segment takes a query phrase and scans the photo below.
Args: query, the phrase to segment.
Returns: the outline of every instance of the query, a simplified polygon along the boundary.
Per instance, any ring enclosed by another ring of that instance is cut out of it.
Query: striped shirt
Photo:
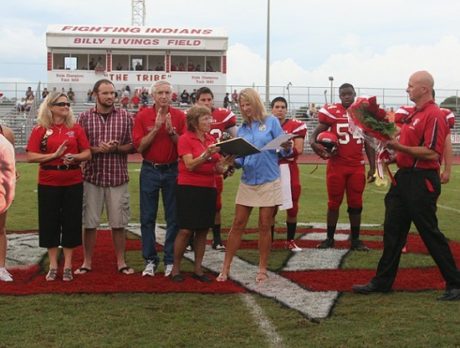
[[[126,110],[119,108],[114,108],[111,113],[106,116],[99,113],[94,107],[80,114],[77,122],[82,126],[88,138],[91,147],[97,147],[102,142],[118,141],[118,145],[132,144],[132,138],[133,118]],[[84,180],[97,186],[106,187],[115,187],[123,184],[129,181],[126,153],[93,153],[91,161],[85,162],[83,174]]]

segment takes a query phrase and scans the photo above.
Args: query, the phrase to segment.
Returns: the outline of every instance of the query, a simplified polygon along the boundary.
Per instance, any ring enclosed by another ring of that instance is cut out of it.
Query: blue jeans
[[[156,249],[155,227],[159,201],[159,194],[161,189],[167,229],[166,234],[164,248],[164,265],[173,264],[174,247],[174,243],[178,230],[176,218],[176,196],[177,164],[167,169],[160,169],[156,168],[151,165],[143,163],[141,168],[140,177],[140,218],[141,222],[142,254],[146,262],[153,262],[158,265],[159,259]]]

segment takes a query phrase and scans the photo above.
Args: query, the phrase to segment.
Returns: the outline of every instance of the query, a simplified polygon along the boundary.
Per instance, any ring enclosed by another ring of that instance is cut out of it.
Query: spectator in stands
[[[129,94],[125,91],[120,101],[121,105],[124,109],[128,109],[129,108],[130,100]]]
[[[195,71],[202,71],[200,63],[199,65],[198,63],[195,67]]]
[[[49,93],[49,92],[46,87],[45,87],[42,92],[42,100],[44,100]]]
[[[196,91],[197,93],[196,89],[193,89],[192,93],[190,95],[190,100],[192,104],[195,104],[196,100],[196,93],[197,95]]]
[[[29,112],[31,109],[34,103],[34,97],[33,95],[29,95],[26,100],[25,103],[24,111]]]
[[[223,101],[223,106],[226,110],[228,108],[230,104],[231,104],[230,99],[229,93],[226,93]]]
[[[138,71],[142,71],[143,69],[143,68],[142,64],[138,61],[135,66],[135,70]]]
[[[395,112],[393,107],[390,107],[387,111],[387,118],[389,122],[394,122],[395,120]]]
[[[141,101],[144,106],[148,105],[148,91],[147,89],[143,89],[141,95]]]
[[[95,70],[96,66],[96,61],[95,63],[94,57],[92,57],[89,62],[89,70]]]
[[[75,247],[81,245],[83,187],[80,163],[91,158],[89,143],[83,130],[75,121],[67,96],[58,92],[49,94],[39,108],[37,121],[38,125],[32,130],[27,147],[27,162],[39,163],[38,188],[39,234],[39,245],[48,249],[49,265],[49,270],[45,278],[48,282],[56,280],[58,275],[58,254],[59,246],[62,246],[64,255],[64,269],[62,277],[64,281],[73,281],[72,266],[72,254]]]
[[[156,68],[155,66],[155,71],[163,71],[164,69],[163,65],[161,63],[157,63]]]
[[[133,152],[132,135],[133,119],[127,111],[114,107],[115,88],[111,80],[103,79],[96,82],[93,88],[93,92],[96,102],[96,106],[80,114],[79,122],[89,139],[93,158],[84,164],[84,205],[83,218],[85,230],[83,235],[84,257],[83,263],[76,273],[83,274],[91,271],[93,264],[93,252],[96,241],[96,230],[100,223],[100,216],[105,206],[112,234],[118,272],[125,275],[133,274],[134,270],[125,263],[126,228],[129,218],[129,203],[127,154]]]
[[[171,71],[177,71],[178,69],[178,67],[174,64],[172,64],[171,67]]]
[[[26,103],[26,99],[25,98],[21,98],[21,100],[17,100],[16,105],[16,110],[19,112],[24,112],[25,110]]]
[[[195,67],[193,63],[189,63],[187,69],[187,71],[195,71]]]
[[[184,89],[180,96],[180,102],[183,104],[189,104],[190,102],[190,94],[187,92],[188,91]]]
[[[315,107],[315,103],[311,103],[308,110],[308,115],[309,113],[310,118],[316,118],[317,116],[318,111],[316,105]]]
[[[71,103],[75,103],[75,94],[71,87],[69,87],[69,89],[67,93],[68,98]]]
[[[100,56],[99,56],[97,61],[96,63],[95,70],[104,70],[104,65],[102,61],[102,57]]]
[[[87,102],[90,103],[93,101],[92,98],[92,91],[90,88],[87,92]]]
[[[117,72],[118,71],[123,70],[123,67],[121,63],[119,61],[116,67]]]
[[[7,246],[7,241],[5,223],[6,225],[7,210],[14,198],[15,191],[16,173],[15,164],[14,135],[11,129],[5,126],[0,126],[0,166],[2,169],[0,173],[0,253],[0,281],[10,282],[13,281],[13,277],[7,270],[5,267]]]
[[[179,63],[178,71],[185,71],[185,64],[182,62]]]
[[[174,91],[173,91],[171,96],[171,100],[173,103],[177,103],[178,97],[176,92]]]
[[[137,110],[139,107],[140,100],[139,95],[137,89],[134,93],[133,97],[131,99],[131,106],[135,109]]]
[[[236,106],[238,103],[238,93],[236,89],[235,88],[231,96],[232,98],[232,104]]]
[[[126,85],[123,90],[125,93],[125,90],[128,94],[126,95],[130,96],[131,94],[131,89],[129,85]]]
[[[34,93],[31,88],[32,87],[28,87],[25,93],[26,100],[30,97],[34,97]]]
[[[212,282],[202,271],[202,262],[205,250],[207,234],[214,221],[217,195],[215,177],[215,173],[223,173],[228,167],[218,153],[220,148],[214,146],[215,140],[213,136],[209,134],[211,127],[212,118],[210,108],[196,105],[187,111],[187,131],[179,138],[178,147],[179,160],[177,196],[177,216],[179,231],[175,240],[174,249],[174,264],[171,274],[171,279],[175,282],[182,282],[184,278],[180,271],[181,260],[189,240],[193,234],[195,258],[193,278],[201,282]],[[233,157],[228,159],[233,161]]]
[[[136,117],[133,132],[134,144],[138,152],[142,154],[143,160],[140,176],[140,203],[142,246],[142,252],[145,263],[145,268],[141,275],[146,276],[154,276],[159,260],[156,249],[155,227],[158,209],[160,189],[162,194],[166,223],[166,233],[164,249],[165,276],[169,276],[172,270],[173,262],[174,241],[177,233],[176,208],[176,194],[177,168],[177,145],[178,137],[185,131],[185,116],[183,112],[170,106],[172,89],[169,82],[161,80],[152,85],[151,93],[154,100],[153,108],[144,108]]]
[[[206,72],[213,72],[215,71],[210,62],[211,61],[207,61],[206,64]]]
[[[221,272],[216,281],[226,281],[229,276],[232,260],[239,246],[248,221],[253,208],[259,208],[259,269],[255,279],[258,284],[268,279],[267,267],[271,246],[271,237],[270,230],[275,207],[282,204],[282,198],[280,178],[280,171],[278,163],[279,156],[285,157],[292,154],[291,142],[286,142],[281,152],[271,150],[235,159],[236,168],[244,168],[236,198],[235,217],[227,241],[227,248]],[[258,148],[262,147],[275,138],[284,133],[277,118],[271,115],[267,115],[259,94],[253,89],[247,88],[242,90],[239,96],[239,101],[243,122],[237,133],[238,136],[243,138]]]

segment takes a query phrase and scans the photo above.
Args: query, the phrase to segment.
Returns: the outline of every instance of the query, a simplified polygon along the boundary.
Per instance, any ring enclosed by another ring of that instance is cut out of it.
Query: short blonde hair
[[[243,101],[248,102],[252,107],[253,113],[253,117],[249,118],[242,109],[240,106],[240,111],[243,119],[245,123],[250,123],[255,120],[260,121],[258,122],[263,122],[267,116],[266,110],[257,91],[252,88],[246,88],[241,90],[239,94],[238,99],[239,105]]]
[[[68,97],[65,93],[53,91],[54,92],[50,92],[41,104],[38,111],[37,120],[37,124],[47,129],[51,128],[53,124],[53,117],[51,110],[52,104],[56,102],[60,97],[65,97],[69,103]],[[75,120],[73,112],[71,108],[69,108],[69,114],[66,118],[64,124],[69,128],[73,127],[75,123]]]
[[[194,132],[196,131],[198,126],[199,118],[203,116],[211,115],[211,111],[207,106],[193,105],[187,112],[186,122],[188,130]]]

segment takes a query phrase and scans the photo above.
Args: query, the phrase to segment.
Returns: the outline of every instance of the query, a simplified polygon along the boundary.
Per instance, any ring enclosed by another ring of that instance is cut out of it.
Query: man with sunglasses
[[[117,261],[118,272],[127,275],[134,273],[133,269],[127,265],[125,261],[126,227],[128,223],[130,214],[129,203],[127,155],[134,150],[132,138],[133,119],[126,110],[114,107],[115,93],[115,87],[110,80],[103,79],[96,82],[92,91],[93,96],[96,102],[96,106],[81,114],[78,121],[85,131],[91,146],[92,160],[86,162],[84,166],[84,191],[83,220],[85,228],[83,233],[84,259],[82,266],[74,273],[83,274],[92,271],[92,260],[93,252],[96,241],[96,230],[100,222],[100,215],[105,205],[110,226],[112,230],[112,235]]]

